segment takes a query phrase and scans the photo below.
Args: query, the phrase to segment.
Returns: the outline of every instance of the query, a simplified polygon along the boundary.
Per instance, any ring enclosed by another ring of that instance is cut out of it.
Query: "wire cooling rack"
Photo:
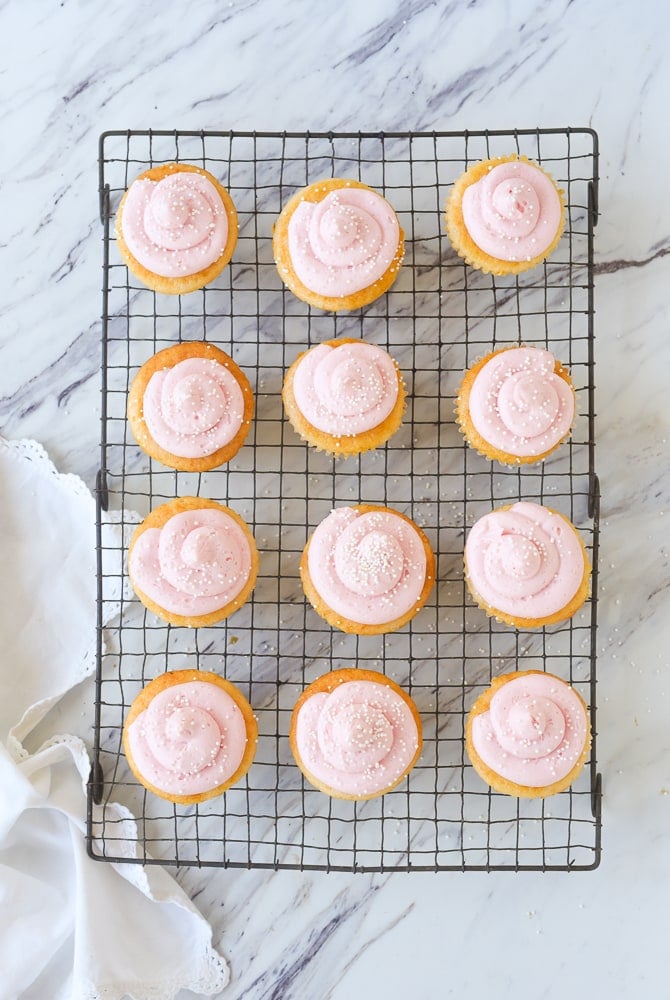
[[[103,236],[102,442],[98,495],[99,618],[93,767],[88,796],[88,847],[92,858],[186,865],[360,871],[417,870],[587,870],[599,865],[601,845],[600,780],[594,755],[573,788],[542,802],[519,800],[491,792],[474,773],[464,752],[464,725],[469,708],[494,675],[519,669],[549,670],[573,684],[588,703],[595,735],[595,643],[598,566],[598,483],[594,466],[593,234],[597,216],[597,136],[589,129],[412,134],[107,131],[100,140],[100,208]],[[260,732],[257,757],[246,779],[223,796],[196,807],[173,805],[143,790],[129,772],[121,747],[121,729],[128,707],[142,686],[162,671],[196,666],[221,673],[239,686],[254,707]],[[259,580],[249,603],[217,627],[192,630],[168,626],[145,610],[127,587],[124,548],[103,531],[104,510],[118,510],[126,540],[139,515],[178,495],[200,495],[226,502],[250,523],[261,553]],[[425,530],[437,555],[438,585],[426,607],[404,630],[388,636],[356,637],[333,631],[307,606],[297,568],[306,537],[333,507],[360,502],[390,505],[408,514]],[[384,671],[412,695],[423,719],[424,753],[406,782],[382,798],[361,803],[333,800],[308,786],[292,761],[287,738],[292,708],[305,686],[327,670],[353,665]],[[381,191],[397,211],[407,239],[405,263],[392,290],[365,309],[335,316],[310,309],[283,287],[273,262],[270,231],[282,206],[298,188],[328,176],[354,177]],[[593,597],[569,623],[533,631],[510,629],[486,618],[465,593],[462,559],[465,529],[494,506],[520,499],[541,501],[569,516],[580,528],[593,564]],[[141,364],[163,347],[189,340],[208,340],[229,352],[248,375],[256,394],[256,415],[248,441],[229,466],[201,475],[169,471],[140,452],[124,418],[129,384]],[[239,240],[232,263],[210,287],[183,297],[157,296],[129,274],[114,245],[113,221],[121,196],[134,177],[151,166],[176,160],[204,166],[230,190],[239,214]],[[284,371],[304,348],[336,336],[362,337],[391,351],[407,380],[408,406],[402,428],[384,448],[338,462],[304,445],[283,418],[280,394]],[[453,420],[455,394],[464,369],[492,348],[520,342],[548,347],[571,371],[580,412],[571,440],[540,466],[506,469],[466,448]],[[550,261],[518,277],[496,278],[473,271],[455,256],[444,233],[443,209],[451,185],[469,163],[516,151],[542,163],[566,193],[569,223]],[[122,587],[120,625],[104,630],[104,609]],[[132,809],[137,826],[118,816],[115,800]]]

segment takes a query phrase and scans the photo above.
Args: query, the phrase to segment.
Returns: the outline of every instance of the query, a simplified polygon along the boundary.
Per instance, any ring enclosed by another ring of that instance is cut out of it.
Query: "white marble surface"
[[[529,998],[665,996],[670,758],[668,691],[667,527],[670,481],[667,470],[668,262],[670,248],[665,177],[670,144],[665,119],[670,80],[666,55],[670,10],[662,0],[640,4],[593,2],[344,2],[328,8],[311,0],[216,2],[154,4],[67,2],[4,3],[0,9],[3,156],[1,169],[0,429],[7,437],[33,436],[44,444],[59,467],[92,483],[97,465],[100,230],[97,214],[96,140],[109,128],[442,129],[591,125],[601,140],[601,216],[596,233],[597,464],[603,493],[598,684],[599,765],[604,779],[603,861],[596,873],[542,874],[337,875],[183,870],[178,877],[211,921],[215,940],[232,965],[233,981],[224,996],[266,1000],[341,1000],[369,996]],[[54,715],[54,730],[67,717],[89,735],[90,689]]]

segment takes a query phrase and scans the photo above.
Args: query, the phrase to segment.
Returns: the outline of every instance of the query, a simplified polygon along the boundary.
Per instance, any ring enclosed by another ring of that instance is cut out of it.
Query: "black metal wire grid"
[[[596,868],[601,852],[600,775],[596,771],[595,684],[599,489],[594,467],[593,233],[597,217],[598,137],[588,128],[425,134],[177,132],[106,132],[100,139],[100,206],[103,228],[102,446],[98,493],[98,643],[93,767],[88,796],[88,849],[93,858],[185,865],[358,871],[419,870],[574,870]],[[103,629],[103,609],[126,579],[124,546],[107,542],[102,527],[105,509],[120,509],[126,540],[138,515],[178,495],[201,495],[227,502],[250,523],[262,555],[257,586],[247,605],[217,627],[192,630],[164,625],[125,590],[119,627]],[[143,790],[129,772],[120,745],[126,710],[142,686],[163,670],[196,666],[221,673],[240,687],[255,708],[260,734],[257,756],[246,779],[222,796],[194,808],[172,805]],[[406,628],[388,636],[356,637],[333,631],[307,606],[297,569],[307,535],[333,507],[360,502],[385,504],[409,514],[426,532],[437,554],[437,586],[428,604]],[[412,695],[423,719],[424,752],[406,782],[381,798],[363,803],[333,800],[307,785],[293,762],[287,740],[291,711],[304,686],[327,670],[353,665],[384,671]],[[397,211],[407,239],[405,263],[391,291],[361,311],[336,315],[310,309],[282,286],[272,258],[271,226],[287,198],[302,186],[332,175],[356,178],[381,191]],[[181,340],[211,340],[234,357],[256,388],[256,416],[248,441],[229,466],[201,475],[170,471],[143,455],[130,435],[125,416],[128,385],[143,362],[159,350]],[[593,596],[569,623],[538,630],[514,630],[488,619],[466,594],[461,561],[466,528],[493,506],[530,498],[562,511],[579,527],[593,563]],[[520,669],[547,669],[573,684],[590,707],[594,739],[590,763],[571,789],[547,800],[519,800],[494,793],[474,773],[464,752],[464,727],[469,707],[495,674]],[[233,262],[210,287],[183,297],[157,296],[128,273],[114,246],[113,217],[124,190],[143,169],[175,160],[202,165],[220,179],[235,200],[241,230]],[[493,347],[520,342],[545,346],[570,367],[580,412],[571,439],[539,467],[505,468],[489,462],[465,446],[453,420],[454,397],[464,369]],[[409,403],[402,428],[385,447],[359,457],[336,461],[304,445],[283,418],[280,393],[284,371],[304,348],[336,336],[357,336],[384,347],[397,359],[406,380]],[[454,255],[444,232],[443,210],[451,184],[475,161],[514,151],[544,164],[566,194],[569,223],[550,261],[518,277],[494,278],[472,270]],[[123,802],[137,817],[136,838],[125,822],[109,805]]]

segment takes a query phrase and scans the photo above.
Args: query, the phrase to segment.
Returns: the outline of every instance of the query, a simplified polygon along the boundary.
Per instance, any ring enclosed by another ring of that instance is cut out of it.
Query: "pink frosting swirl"
[[[419,745],[419,734],[414,716],[404,700],[390,687],[371,681],[348,681],[341,684],[330,693],[318,692],[307,698],[299,710],[296,722],[296,747],[306,770],[321,783],[346,795],[361,797],[377,794],[394,785],[413,760]]]
[[[562,779],[571,771],[582,754],[588,734],[588,721],[582,701],[569,685],[550,674],[529,673],[502,684],[491,698],[489,710],[473,717],[471,731],[473,747],[484,763],[502,777],[521,785],[531,787],[544,787]]]
[[[515,456],[533,456],[542,454],[552,449],[568,434],[574,418],[575,407],[573,391],[568,383],[554,372],[556,358],[548,351],[536,348],[521,347],[499,351],[479,371],[470,389],[469,410],[473,425],[485,440],[495,447]]]
[[[168,369],[155,372],[147,384],[143,401],[143,412],[147,427],[154,440],[163,448],[175,455],[187,458],[196,458],[212,454],[229,443],[238,432],[242,424],[244,409],[244,397],[238,382],[230,371],[216,361],[203,358],[188,358]]]
[[[493,511],[479,519],[471,528],[465,547],[466,572],[474,589],[491,608],[517,617],[542,619],[558,612],[570,602],[581,585],[585,567],[584,554],[575,529],[561,516],[538,504],[520,501],[508,509]]]
[[[152,698],[147,708],[127,727],[127,740],[137,769],[154,787],[172,795],[193,795],[210,791],[229,780],[239,767],[247,744],[245,717],[231,696],[221,687],[203,680],[173,685],[161,691]]]
[[[471,238],[484,252],[498,259],[516,262],[532,259],[542,254],[551,246],[561,222],[563,209],[559,195],[551,179],[536,166],[521,159],[493,166],[482,178],[465,189],[462,199],[463,220]]]
[[[391,357],[379,347],[360,342],[348,343],[335,347],[323,344],[311,349],[299,361],[294,372],[293,389],[295,400],[301,412],[314,427],[333,435],[356,435],[376,427],[392,412],[398,398],[398,379],[395,364]]]
[[[205,615],[223,608],[235,599],[248,580],[252,564],[252,557],[248,538],[239,524],[223,510],[203,507],[178,513],[171,517],[162,528],[146,528],[136,540],[129,556],[129,569],[134,584],[153,601],[168,612],[186,617]]]
[[[330,297],[351,295],[370,286],[388,270],[398,250],[399,238],[399,225],[394,211],[384,198],[369,189],[343,187],[331,192],[318,202],[302,201],[293,212],[288,225],[288,243],[293,269],[302,283],[313,292]]]
[[[228,236],[228,220],[225,208],[218,191],[206,176],[192,171],[177,171],[158,181],[142,178],[135,180],[128,190],[123,207],[122,224],[123,236],[130,251],[139,263],[154,273],[166,277],[181,277],[199,272],[218,259],[225,248]]]
[[[336,509],[318,525],[311,538],[308,550],[308,568],[312,583],[318,593],[335,612],[359,624],[380,625],[400,617],[412,609],[420,598],[426,580],[427,560],[421,537],[415,527],[392,511],[384,510],[361,513],[352,508]]]

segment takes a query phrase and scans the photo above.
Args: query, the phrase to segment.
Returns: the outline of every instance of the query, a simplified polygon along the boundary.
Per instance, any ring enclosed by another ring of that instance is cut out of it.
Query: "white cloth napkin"
[[[95,598],[94,503],[91,494],[77,477],[59,475],[39,444],[29,441],[12,442],[0,440],[0,805],[0,1000],[122,1000],[171,1000],[183,987],[212,997],[226,986],[230,974],[225,960],[211,947],[211,928],[166,870],[134,864],[114,865],[89,859],[85,846],[85,787],[90,765],[84,742],[74,736],[55,736],[30,755],[22,743],[63,695],[95,670]],[[116,815],[126,825],[129,857],[137,839],[133,816],[119,804]],[[111,522],[106,531],[119,531]]]

